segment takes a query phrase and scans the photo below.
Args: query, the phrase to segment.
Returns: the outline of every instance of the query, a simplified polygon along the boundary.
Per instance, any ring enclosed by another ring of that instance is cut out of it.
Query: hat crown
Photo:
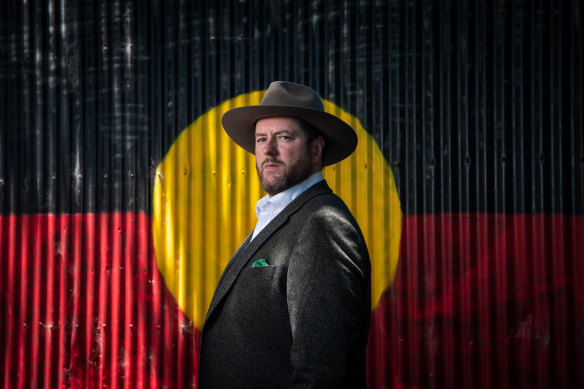
[[[324,112],[324,108],[323,103],[318,93],[311,88],[304,85],[283,81],[274,81],[269,86],[260,104],[262,106],[285,106],[307,108]]]

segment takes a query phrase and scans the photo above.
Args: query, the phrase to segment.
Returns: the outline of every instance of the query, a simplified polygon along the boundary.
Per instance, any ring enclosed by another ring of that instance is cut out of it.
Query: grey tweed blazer
[[[304,192],[293,201],[250,242],[251,233],[228,263],[218,284],[208,311],[201,338],[199,377],[199,388],[366,388],[366,348],[370,319],[370,262],[365,242],[359,227],[348,209],[340,198],[333,193],[324,180]],[[270,266],[252,267],[253,262],[263,258]]]

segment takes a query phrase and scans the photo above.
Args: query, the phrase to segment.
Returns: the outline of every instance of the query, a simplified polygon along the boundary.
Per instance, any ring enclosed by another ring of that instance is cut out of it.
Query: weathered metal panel
[[[583,1],[284,1],[134,1],[8,0],[0,5],[0,330],[0,387],[188,387],[196,384],[199,330],[216,279],[236,246],[256,222],[252,206],[262,194],[254,174],[253,159],[232,145],[218,126],[221,112],[230,107],[256,102],[272,80],[283,79],[308,84],[320,92],[328,109],[357,127],[361,146],[350,160],[324,174],[349,205],[362,226],[372,255],[374,287],[368,363],[369,387],[523,388],[584,386],[584,219],[584,160]]]

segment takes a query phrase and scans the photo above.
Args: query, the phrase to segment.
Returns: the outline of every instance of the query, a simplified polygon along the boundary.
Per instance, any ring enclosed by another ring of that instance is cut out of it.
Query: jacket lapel
[[[292,214],[296,212],[310,199],[318,195],[331,192],[332,191],[324,180],[311,187],[301,194],[285,208],[251,241],[252,232],[232,257],[225,269],[219,281],[206,316],[206,322],[214,310],[228,292],[242,270],[256,251],[264,244],[267,239],[285,223]]]

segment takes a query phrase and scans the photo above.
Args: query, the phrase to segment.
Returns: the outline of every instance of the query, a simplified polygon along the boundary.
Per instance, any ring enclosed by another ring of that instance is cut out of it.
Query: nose
[[[268,137],[268,138],[265,143],[263,149],[265,155],[274,156],[278,154],[277,143],[277,141],[275,137]]]

